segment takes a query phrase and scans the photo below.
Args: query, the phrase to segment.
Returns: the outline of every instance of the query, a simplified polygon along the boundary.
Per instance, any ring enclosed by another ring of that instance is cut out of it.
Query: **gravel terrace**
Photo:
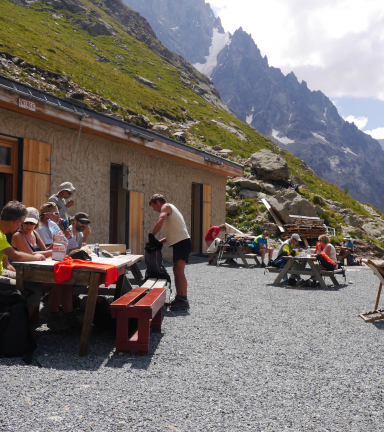
[[[0,430],[13,432],[100,431],[323,431],[378,431],[384,426],[384,357],[383,352],[384,322],[366,323],[356,315],[373,309],[379,282],[370,270],[356,269],[347,272],[347,284],[324,291],[317,289],[298,290],[272,286],[275,274],[264,275],[263,269],[234,266],[210,267],[203,258],[193,257],[186,271],[189,282],[190,311],[178,313],[166,312],[163,322],[162,334],[151,334],[151,354],[144,358],[133,354],[114,355],[114,335],[94,329],[91,340],[89,357],[78,358],[79,332],[54,335],[44,327],[36,331],[38,346],[34,356],[42,366],[33,365],[27,366],[19,359],[0,359],[1,392]]]

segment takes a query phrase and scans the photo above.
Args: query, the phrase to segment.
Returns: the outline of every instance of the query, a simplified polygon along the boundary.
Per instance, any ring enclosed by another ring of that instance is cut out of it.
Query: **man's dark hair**
[[[24,204],[21,203],[17,201],[9,201],[4,207],[1,213],[0,218],[2,221],[11,222],[22,219],[28,215],[28,212]]]
[[[167,203],[166,202],[166,200],[164,196],[160,194],[154,194],[151,198],[149,204],[150,207],[152,203],[156,204],[158,202],[156,201],[160,201],[163,204]]]

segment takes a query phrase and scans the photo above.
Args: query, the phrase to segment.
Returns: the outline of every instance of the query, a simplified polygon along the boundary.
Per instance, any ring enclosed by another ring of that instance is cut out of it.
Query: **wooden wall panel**
[[[129,248],[133,254],[137,254],[142,255],[144,251],[144,193],[130,191],[129,194]]]
[[[203,184],[203,198],[202,221],[202,253],[206,253],[207,249],[207,246],[205,241],[205,237],[208,231],[211,226],[212,217],[212,202],[211,204],[212,196],[211,198],[212,186]]]
[[[49,196],[50,188],[50,176],[45,174],[23,171],[23,185],[22,198],[23,202],[26,207],[33,207],[39,210],[42,204],[46,203]]]
[[[42,173],[46,174],[50,174],[51,145],[28,139],[24,139],[23,167],[23,170],[28,171]]]

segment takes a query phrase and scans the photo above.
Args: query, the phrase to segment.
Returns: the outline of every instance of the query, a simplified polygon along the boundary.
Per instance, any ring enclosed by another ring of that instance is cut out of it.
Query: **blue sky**
[[[311,90],[320,90],[334,102],[340,113],[347,121],[353,122],[362,130],[379,139],[384,139],[384,0],[212,0],[209,2],[222,21],[224,29],[232,33],[240,27],[252,35],[262,54],[267,56],[271,66],[278,67],[286,74],[294,72],[299,81],[305,80]]]

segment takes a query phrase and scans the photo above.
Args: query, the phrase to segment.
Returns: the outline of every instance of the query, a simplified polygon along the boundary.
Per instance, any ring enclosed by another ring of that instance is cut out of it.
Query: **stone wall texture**
[[[191,193],[192,183],[208,184],[212,186],[212,224],[217,225],[225,222],[225,195],[226,177],[207,170],[198,168],[139,150],[117,143],[101,139],[82,133],[80,139],[76,157],[74,157],[79,132],[59,126],[0,109],[0,133],[18,138],[26,138],[50,144],[52,149],[51,160],[51,174],[50,193],[56,193],[60,184],[65,181],[71,181],[77,189],[74,196],[75,206],[69,209],[69,214],[73,215],[79,211],[85,211],[90,215],[92,232],[89,242],[109,243],[110,170],[111,164],[126,164],[129,168],[129,190],[145,193],[144,222],[144,231],[145,237],[150,232],[158,217],[148,204],[150,197],[155,193],[161,193],[182,212],[189,231],[191,227]],[[171,249],[165,247],[163,254],[165,260],[171,260]],[[72,163],[74,163],[73,172],[70,177]]]

